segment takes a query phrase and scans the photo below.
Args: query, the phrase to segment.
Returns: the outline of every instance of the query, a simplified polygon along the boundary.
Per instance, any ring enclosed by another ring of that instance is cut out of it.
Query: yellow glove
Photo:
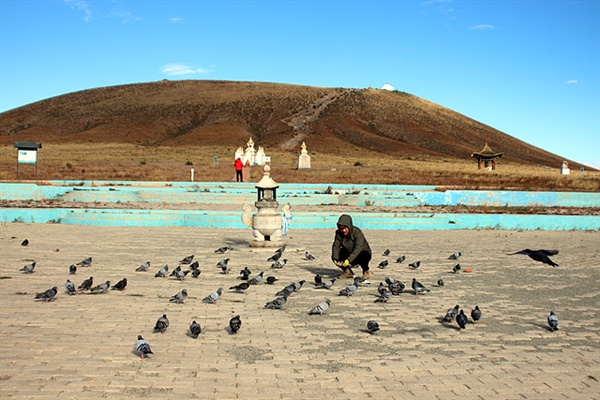
[[[350,264],[348,260],[347,259],[343,262],[342,266],[344,267],[348,267]]]

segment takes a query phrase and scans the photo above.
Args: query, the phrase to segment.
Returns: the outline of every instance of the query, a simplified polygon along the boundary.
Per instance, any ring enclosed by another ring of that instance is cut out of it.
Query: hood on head
[[[337,223],[337,225],[341,225],[349,227],[350,230],[354,229],[353,228],[353,223],[352,218],[350,215],[344,214],[342,215],[341,215]]]

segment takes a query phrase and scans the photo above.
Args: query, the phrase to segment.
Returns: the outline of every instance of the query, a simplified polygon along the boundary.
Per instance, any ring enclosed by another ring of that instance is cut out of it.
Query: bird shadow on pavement
[[[555,332],[548,326],[543,324],[531,322],[530,325],[531,325],[540,329],[550,332]]]
[[[222,241],[225,245],[234,247],[237,246],[249,246],[249,242],[248,240],[244,240],[237,238],[226,238]]]
[[[442,327],[459,331],[462,329],[459,326],[453,325],[448,324],[450,323],[445,323],[441,321],[439,321]]]
[[[339,269],[323,267],[313,266],[297,266],[309,272],[314,275],[318,274],[328,278],[333,277],[337,277],[342,271]]]

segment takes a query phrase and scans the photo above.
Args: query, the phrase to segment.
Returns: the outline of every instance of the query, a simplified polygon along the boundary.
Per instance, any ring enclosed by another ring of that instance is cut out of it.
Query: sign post
[[[15,142],[14,146],[18,151],[18,155],[16,169],[16,175],[17,181],[19,178],[19,164],[35,164],[35,176],[37,180],[37,149],[42,147],[41,143],[37,142]]]

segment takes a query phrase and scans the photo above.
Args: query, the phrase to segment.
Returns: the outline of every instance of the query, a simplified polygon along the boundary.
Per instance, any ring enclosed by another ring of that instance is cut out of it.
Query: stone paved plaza
[[[315,272],[329,277],[340,273],[329,260],[334,229],[328,230],[300,230],[291,224],[284,269],[272,269],[267,259],[274,249],[249,248],[250,230],[143,227],[98,227],[52,224],[5,223],[0,226],[0,399],[186,398],[223,399],[600,399],[600,232],[566,231],[365,231],[374,253],[372,285],[360,287],[354,297],[341,297],[336,294],[352,280],[337,281],[330,292],[312,285]],[[128,287],[121,293],[65,295],[64,284],[68,278],[78,285],[91,275],[95,284],[128,278]],[[189,276],[182,282],[169,278],[154,278],[154,273],[166,263],[172,270],[183,257],[194,254],[203,272],[197,280]],[[457,303],[468,313],[476,304],[483,310],[483,319],[461,331],[455,323],[443,324],[438,320]],[[241,294],[226,290],[239,282],[237,273],[247,265],[254,275],[262,271],[279,279],[274,285],[260,284]],[[385,304],[375,303],[377,285],[387,276],[402,280],[408,289]],[[285,310],[270,310],[263,307],[285,285],[305,278],[306,284],[288,300]],[[561,266],[553,268],[520,255],[505,255],[526,248],[560,249],[553,260]],[[132,352],[138,334],[148,340],[155,354],[143,360]],[[56,285],[60,291],[55,301],[48,303],[34,301],[35,294]],[[309,316],[307,311],[327,297],[333,301],[328,314]],[[92,255],[93,265],[69,276],[68,266]],[[156,320],[165,313],[171,322],[165,334],[151,333]],[[432,290],[428,294],[415,296],[409,286],[413,276]],[[228,320],[238,313],[244,325],[236,336],[228,333]],[[560,331],[550,332],[545,320],[551,308],[558,314]],[[225,292],[217,304],[205,304],[201,300],[220,286]],[[192,320],[202,324],[203,333],[195,340],[185,335]],[[184,305],[170,303],[168,299],[185,287],[190,294]],[[456,251],[461,251],[460,265],[473,271],[452,273],[455,263],[447,257]],[[232,273],[223,276],[215,263],[229,256]],[[366,332],[366,322],[372,319],[378,322],[382,330],[372,335]],[[33,260],[38,262],[34,274],[23,274],[18,270]],[[149,272],[133,272],[145,260],[152,264]],[[213,251],[226,244],[235,248],[220,256]],[[315,255],[316,261],[303,260],[305,249]],[[421,268],[412,270],[407,263],[420,260]],[[376,268],[384,258],[390,262],[384,270]],[[407,255],[404,264],[394,263],[399,255]],[[440,277],[446,282],[442,288],[435,284]],[[386,248],[392,250],[388,258],[381,255]],[[25,237],[31,244],[20,246]]]

